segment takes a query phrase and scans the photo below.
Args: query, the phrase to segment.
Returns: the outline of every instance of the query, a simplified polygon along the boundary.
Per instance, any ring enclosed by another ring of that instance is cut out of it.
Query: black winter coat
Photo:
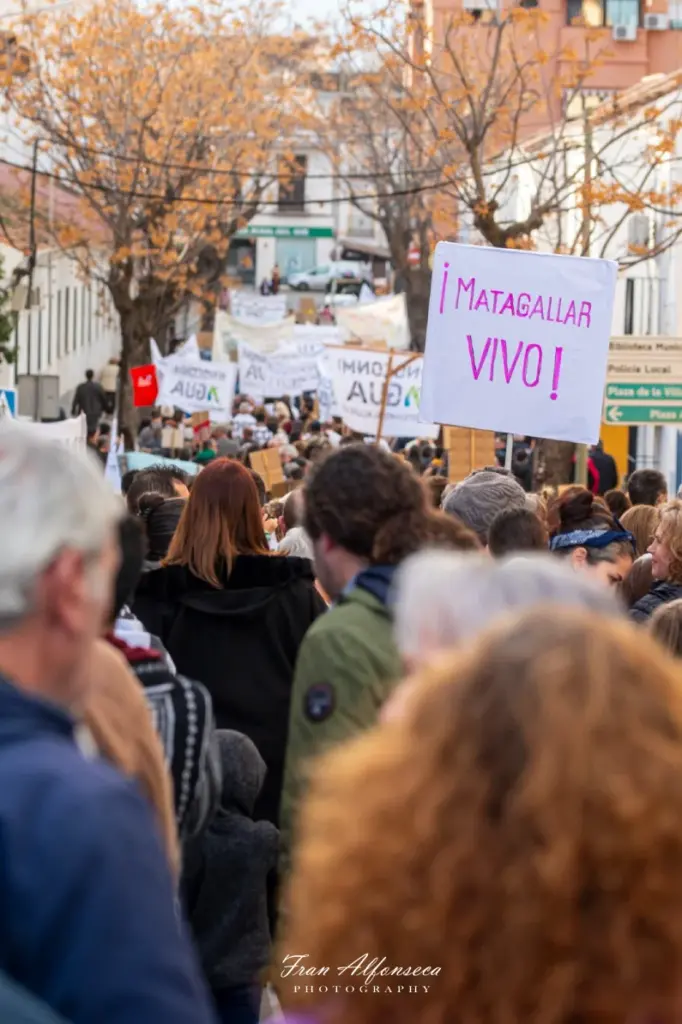
[[[649,619],[659,606],[677,599],[682,598],[682,584],[677,584],[664,581],[658,581],[653,584],[648,594],[635,603],[630,610],[630,616],[634,621],[643,622]]]
[[[267,765],[267,774],[253,817],[278,823],[294,668],[300,644],[311,623],[327,608],[315,587],[311,561],[302,558],[258,555],[237,557],[230,575],[223,573],[223,589],[216,589],[181,566],[171,566],[146,574],[146,613],[135,603],[135,608],[145,626],[149,629],[152,588],[162,614],[153,617],[155,626],[162,624],[161,637],[179,673],[203,683],[211,694],[217,728],[241,731],[253,741]]]

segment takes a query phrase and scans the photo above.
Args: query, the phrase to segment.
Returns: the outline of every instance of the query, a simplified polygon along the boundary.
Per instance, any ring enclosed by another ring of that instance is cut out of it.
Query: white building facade
[[[339,258],[342,247],[369,252],[385,248],[386,243],[378,224],[350,203],[342,185],[334,174],[328,155],[315,148],[312,139],[303,138],[290,144],[295,159],[282,165],[281,179],[268,191],[262,211],[234,238],[231,246],[229,271],[232,276],[238,276],[244,284],[258,287],[262,281],[271,279],[274,268],[278,265],[282,282],[292,273],[309,270]]]
[[[84,279],[75,261],[59,250],[40,249],[34,274],[32,309],[23,308],[17,313],[14,341],[18,358],[14,364],[0,363],[0,387],[14,387],[18,376],[29,374],[53,375],[59,377],[59,394],[67,413],[72,393],[83,379],[87,368],[98,373],[108,361],[120,352],[120,332],[118,318],[106,289],[98,282]],[[13,270],[26,260],[22,253],[2,244],[0,250],[3,261],[4,284],[11,280]]]

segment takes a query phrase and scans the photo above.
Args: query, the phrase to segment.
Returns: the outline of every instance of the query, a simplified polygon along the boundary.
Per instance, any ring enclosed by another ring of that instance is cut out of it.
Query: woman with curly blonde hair
[[[630,616],[636,621],[646,621],[660,605],[682,598],[682,501],[675,499],[660,507],[660,519],[655,531],[653,540],[648,550],[651,555],[651,566],[653,585],[647,594],[634,604],[630,611]]]
[[[504,621],[476,642],[425,671],[402,716],[329,755],[318,765],[302,819],[301,842],[288,895],[289,918],[276,969],[281,1000],[319,1024],[569,1024],[623,1024],[627,1021],[672,1024],[679,1016],[682,993],[682,690],[677,667],[653,641],[629,626],[582,611],[535,611]]]

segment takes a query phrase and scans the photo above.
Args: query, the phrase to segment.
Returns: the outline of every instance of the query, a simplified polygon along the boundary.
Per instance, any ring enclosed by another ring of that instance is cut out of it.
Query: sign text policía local
[[[682,422],[682,338],[650,335],[641,337],[629,336],[611,338],[609,353],[603,419],[608,423],[638,424],[666,424]]]

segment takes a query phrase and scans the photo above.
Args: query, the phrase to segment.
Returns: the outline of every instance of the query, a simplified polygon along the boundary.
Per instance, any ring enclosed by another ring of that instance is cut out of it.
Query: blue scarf
[[[618,529],[588,529],[572,531],[568,533],[556,535],[550,542],[550,552],[569,548],[581,547],[601,549],[613,543],[622,542],[630,543],[635,548],[635,539],[632,533],[623,529],[618,522]]]

